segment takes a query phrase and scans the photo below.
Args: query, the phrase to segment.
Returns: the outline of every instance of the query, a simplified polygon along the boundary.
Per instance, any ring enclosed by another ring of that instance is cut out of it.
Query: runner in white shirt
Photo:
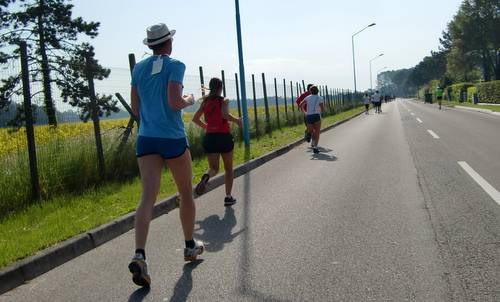
[[[373,102],[375,109],[376,113],[381,113],[381,101],[379,91],[377,90],[373,96]]]
[[[311,95],[307,96],[301,104],[302,109],[307,105],[306,117],[307,127],[309,132],[312,136],[312,140],[311,145],[315,154],[319,153],[318,145],[321,127],[321,114],[324,110],[324,101],[322,97],[318,95],[319,91],[318,86],[312,86],[310,89]]]
[[[363,98],[363,100],[365,108],[365,114],[369,114],[369,110],[370,98],[366,92]]]

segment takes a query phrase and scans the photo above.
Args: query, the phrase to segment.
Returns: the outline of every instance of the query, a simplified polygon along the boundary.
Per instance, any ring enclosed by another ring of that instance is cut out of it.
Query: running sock
[[[195,248],[195,241],[192,239],[188,241],[185,241],[185,244],[186,248],[190,248],[191,249]]]
[[[145,250],[143,249],[136,249],[135,252],[137,254],[141,254],[143,257],[145,261],[146,259]]]

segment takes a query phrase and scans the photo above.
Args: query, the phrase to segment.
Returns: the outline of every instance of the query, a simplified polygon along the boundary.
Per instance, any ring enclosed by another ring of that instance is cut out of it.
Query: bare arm
[[[325,108],[324,103],[320,103],[320,107],[321,113],[323,113]]]
[[[183,87],[181,83],[174,82],[170,82],[169,81],[167,90],[168,96],[168,103],[170,107],[174,110],[181,110],[193,104],[195,99],[191,96],[183,96],[182,93]]]
[[[222,114],[223,118],[227,120],[237,124],[240,127],[242,127],[242,123],[241,118],[237,118],[233,116],[229,113],[229,104],[227,99],[223,101],[222,108]]]
[[[205,102],[202,102],[199,109],[197,110],[192,119],[193,122],[200,127],[204,129],[208,128],[207,127],[207,124],[202,121],[201,122],[201,117],[203,113],[203,108],[205,104]]]
[[[304,99],[300,104],[301,105],[299,105],[301,109],[305,114],[306,112],[305,107],[307,103]]]
[[[137,88],[133,87],[131,87],[131,106],[132,112],[137,119],[138,121],[139,117],[139,109],[140,99],[137,90]]]

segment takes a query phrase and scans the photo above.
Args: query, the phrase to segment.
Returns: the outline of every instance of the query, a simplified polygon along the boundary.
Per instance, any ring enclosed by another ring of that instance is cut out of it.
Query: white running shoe
[[[191,262],[196,260],[198,255],[201,255],[204,251],[204,243],[201,241],[195,240],[195,247],[193,248],[185,248],[184,251],[184,259],[185,261],[189,261]]]

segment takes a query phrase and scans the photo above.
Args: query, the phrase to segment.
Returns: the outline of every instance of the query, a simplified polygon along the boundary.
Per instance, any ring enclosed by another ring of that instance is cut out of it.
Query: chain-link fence
[[[137,126],[133,128],[129,136],[124,137],[131,115],[122,104],[118,103],[119,112],[98,119],[101,132],[97,132],[102,141],[102,155],[104,159],[104,167],[99,166],[99,148],[96,148],[96,140],[93,120],[82,122],[79,110],[64,102],[56,85],[51,85],[58,125],[56,127],[48,125],[48,119],[44,109],[44,95],[41,83],[30,79],[36,161],[39,189],[38,194],[33,194],[33,180],[30,171],[30,161],[23,107],[22,89],[8,98],[11,103],[0,112],[0,164],[2,168],[0,179],[0,212],[5,213],[22,207],[33,202],[35,196],[45,199],[62,194],[74,194],[98,185],[106,181],[118,181],[138,175],[134,146]],[[246,88],[249,123],[252,137],[258,136],[275,129],[302,123],[302,114],[295,103],[297,96],[305,90],[305,83],[281,79],[267,78],[262,74],[247,77]],[[201,96],[201,81],[207,85],[211,77],[224,78],[225,95],[230,101],[230,107],[233,114],[242,116],[241,92],[236,74],[221,71],[221,74],[185,75],[184,82],[184,92]],[[98,95],[114,95],[118,92],[129,104],[130,84],[130,70],[125,68],[111,68],[111,73],[108,79],[95,82],[95,90]],[[321,92],[327,103],[327,114],[332,114],[359,104],[360,98],[347,91],[334,90],[321,86]],[[194,106],[185,110],[184,119],[193,157],[201,156],[203,152],[201,146],[203,131],[190,122],[193,113],[200,106],[198,101]],[[0,80],[19,75],[21,70],[20,64],[13,63],[0,67]],[[236,139],[241,141],[241,133],[239,129],[232,129]]]

